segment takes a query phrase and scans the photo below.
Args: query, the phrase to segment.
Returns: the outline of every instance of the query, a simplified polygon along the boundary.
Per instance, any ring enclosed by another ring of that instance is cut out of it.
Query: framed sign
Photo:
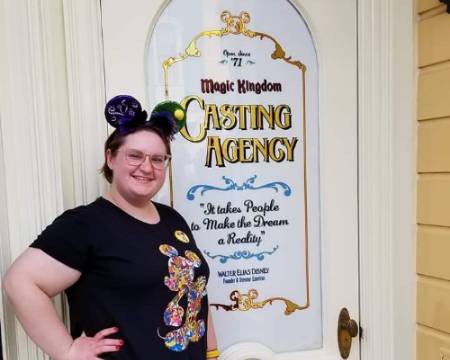
[[[187,113],[186,124],[173,143],[169,190],[171,203],[186,217],[199,247],[210,266],[211,272],[208,287],[210,305],[216,325],[220,347],[225,348],[239,342],[258,342],[279,353],[321,348],[322,332],[319,211],[318,68],[314,42],[302,15],[287,1],[271,1],[261,6],[259,1],[245,1],[245,10],[227,1],[211,2],[174,0],[165,7],[148,39],[146,54],[148,101],[153,104],[168,98],[181,102]]]

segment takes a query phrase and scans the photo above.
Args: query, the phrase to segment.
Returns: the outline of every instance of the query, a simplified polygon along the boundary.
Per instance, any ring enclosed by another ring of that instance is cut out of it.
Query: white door
[[[182,10],[174,8],[180,1],[153,2],[141,0],[126,1],[109,0],[102,2],[102,14],[105,58],[106,92],[108,98],[118,94],[131,94],[142,100],[148,111],[166,90],[180,102],[186,88],[178,83],[171,87],[167,85],[167,76],[164,83],[149,79],[152,69],[163,69],[161,59],[172,57],[181,61],[183,54],[170,52],[170,46],[152,43],[152,31],[159,31],[159,39],[182,49],[189,43],[185,40],[205,30],[211,30],[214,23],[225,10],[231,10],[230,15],[238,18],[239,10],[247,10],[251,15],[266,11],[267,20],[259,22],[259,27],[269,24],[265,32],[271,39],[274,33],[285,34],[273,42],[283,46],[289,54],[289,45],[304,41],[296,27],[290,27],[292,15],[309,31],[315,51],[315,74],[311,79],[314,83],[312,87],[301,90],[307,104],[317,111],[312,116],[316,121],[313,126],[312,152],[317,154],[312,163],[310,187],[302,195],[306,205],[302,209],[310,209],[308,220],[300,228],[314,234],[305,255],[310,261],[305,274],[312,284],[298,283],[311,288],[311,296],[297,302],[297,312],[279,320],[268,312],[236,312],[230,315],[216,309],[213,313],[218,340],[225,359],[235,360],[240,359],[341,359],[337,335],[339,312],[346,307],[352,319],[359,321],[358,288],[357,119],[357,98],[356,1],[273,0],[269,3],[250,1],[226,1],[214,3],[199,0],[184,2]],[[179,173],[174,169],[175,196],[167,189],[169,196],[189,221],[189,203],[198,210],[198,204],[181,202],[177,196]],[[222,301],[215,263],[211,261],[210,301]],[[359,342],[355,337],[348,359],[360,359]],[[198,61],[191,71],[208,71],[208,62],[201,66]],[[167,38],[161,37],[165,26],[178,25],[177,31],[167,31]],[[271,264],[272,274],[284,263],[282,259]],[[229,66],[238,64],[243,55],[230,60]],[[299,261],[299,276],[303,276],[304,261]],[[251,22],[244,21],[248,29],[256,31]],[[239,200],[239,194],[230,195],[231,202]],[[276,168],[268,167],[267,174],[279,172]],[[232,174],[237,177],[241,172],[237,167]],[[220,93],[220,83],[226,83],[224,79],[216,83]],[[270,13],[277,20],[271,25]],[[230,325],[230,317],[236,326],[234,330]],[[280,70],[280,78],[289,76]],[[151,51],[155,49],[162,49],[159,54]],[[239,333],[238,328],[245,329],[246,333]],[[248,269],[266,269],[263,267],[252,267]],[[173,156],[177,158],[177,144]],[[306,158],[298,146],[299,154]],[[285,55],[286,62],[293,60]],[[306,194],[311,195],[306,204]],[[254,281],[264,278],[261,274]],[[280,285],[281,279],[272,287]],[[269,70],[276,73],[278,68]],[[293,281],[286,277],[285,282]]]

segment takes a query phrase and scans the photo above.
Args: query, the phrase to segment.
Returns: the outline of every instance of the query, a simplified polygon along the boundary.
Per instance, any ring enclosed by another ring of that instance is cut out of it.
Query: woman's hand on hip
[[[102,360],[97,356],[104,353],[115,352],[119,351],[124,344],[123,340],[119,339],[111,339],[106,337],[117,332],[119,328],[113,327],[99,331],[94,337],[89,337],[84,334],[75,340],[67,351],[59,360]]]

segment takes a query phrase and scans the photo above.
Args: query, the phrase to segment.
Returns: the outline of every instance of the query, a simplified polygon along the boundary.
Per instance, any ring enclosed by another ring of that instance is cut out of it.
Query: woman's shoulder
[[[99,197],[91,203],[74,207],[66,210],[54,219],[45,229],[46,230],[50,229],[63,231],[67,233],[73,231],[75,234],[80,232],[87,233],[93,231],[98,228],[103,226],[105,224],[109,224],[114,222],[114,211],[110,209],[107,201],[103,198]]]
[[[59,242],[63,239],[70,241],[79,242],[81,238],[85,241],[90,238],[91,232],[98,227],[99,220],[102,211],[101,198],[99,198],[94,201],[86,205],[82,205],[66,210],[58,216],[48,225],[42,231],[37,238],[37,244],[43,241],[50,242]]]
[[[88,222],[95,221],[95,218],[101,214],[102,210],[102,198],[97,198],[96,200],[90,203],[85,205],[81,205],[65,210],[62,214],[58,216],[55,220],[59,220],[81,222]]]
[[[40,233],[30,246],[30,247],[39,249],[59,261],[77,270],[82,271],[87,260],[91,249],[93,245],[93,231],[96,227],[95,221],[99,217],[95,215],[99,212],[98,199],[91,203],[75,207],[65,211],[60,215]]]

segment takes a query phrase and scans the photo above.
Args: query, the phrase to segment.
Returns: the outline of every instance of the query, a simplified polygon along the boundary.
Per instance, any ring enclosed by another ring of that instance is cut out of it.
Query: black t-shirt
[[[174,209],[154,202],[160,216],[160,223],[148,224],[131,216],[104,198],[99,198],[91,204],[66,211],[41,233],[31,246],[40,249],[57,260],[82,273],[78,281],[66,291],[70,308],[72,336],[77,337],[83,332],[90,337],[105,328],[116,326],[120,331],[113,337],[123,339],[125,344],[119,352],[101,354],[102,359],[139,360],[155,359],[160,360],[179,359],[202,360],[206,358],[206,336],[208,312],[206,286],[209,270],[205,260],[196,246],[191,232],[185,221]]]

